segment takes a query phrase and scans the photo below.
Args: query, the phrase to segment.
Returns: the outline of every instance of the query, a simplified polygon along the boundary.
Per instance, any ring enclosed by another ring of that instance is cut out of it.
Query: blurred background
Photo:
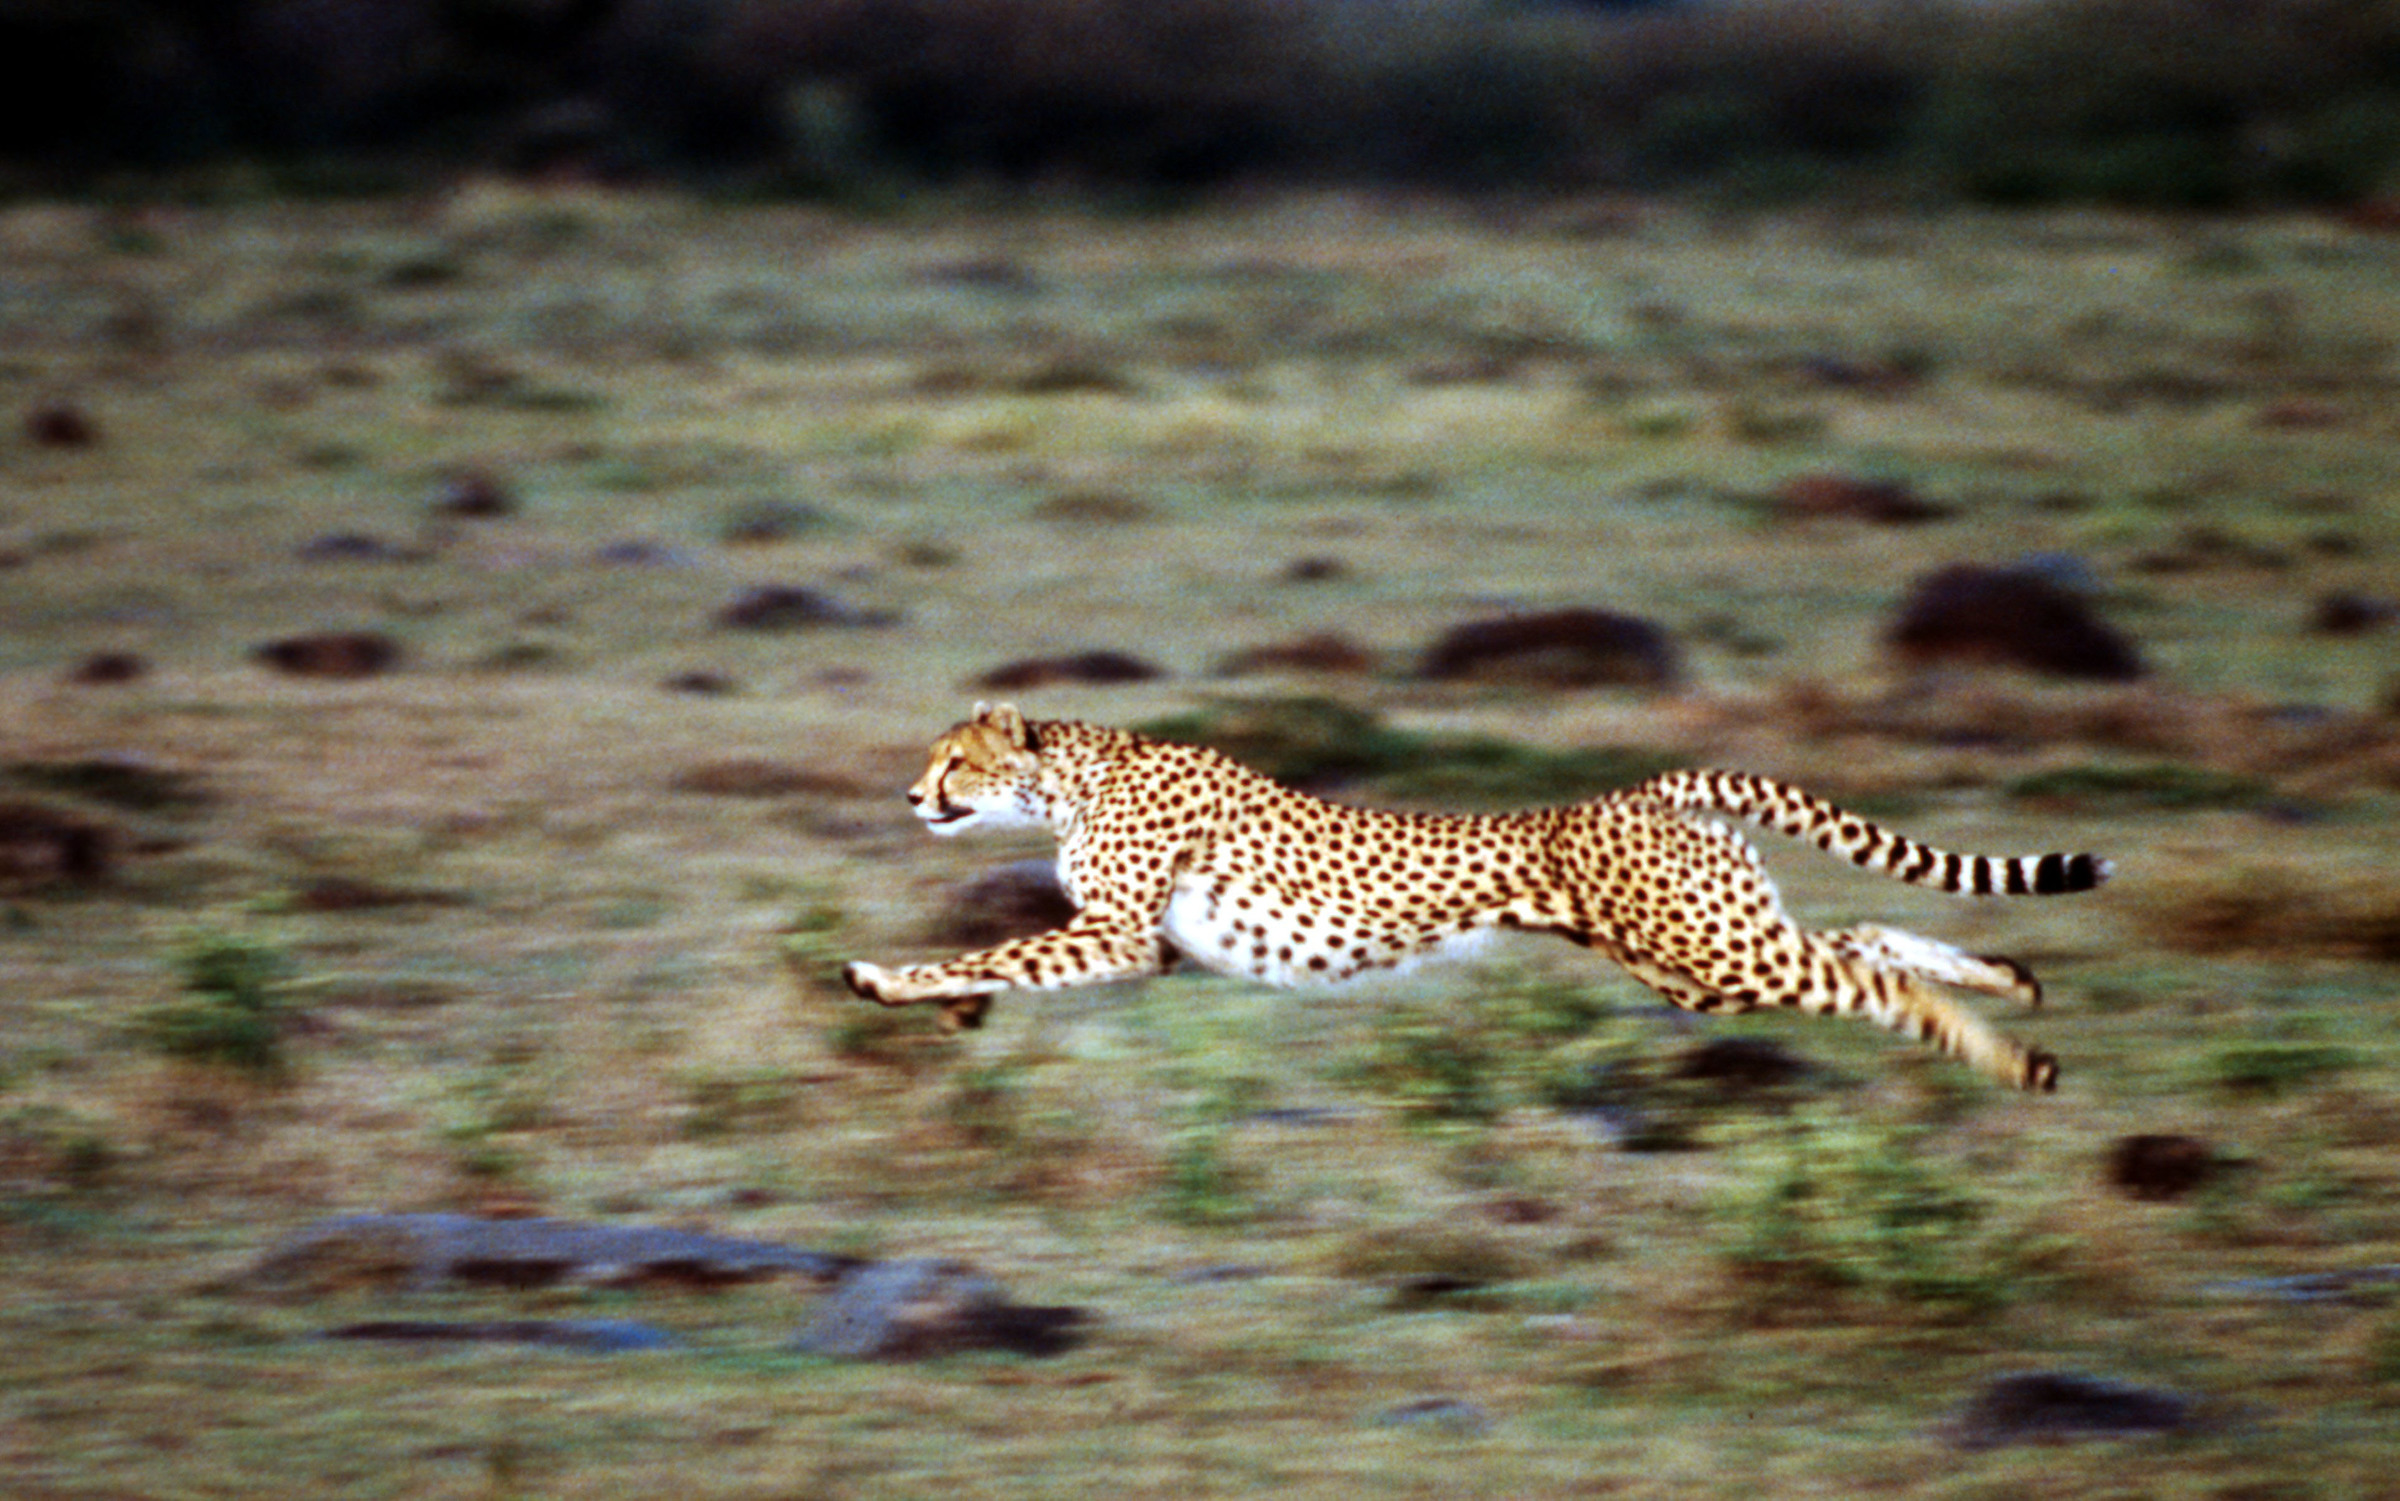
[[[2015,203],[2076,199],[2190,207],[2357,200],[2385,188],[2400,147],[2400,9],[2370,0],[1622,0],[299,0],[4,0],[0,14],[0,190],[48,190],[174,172],[194,191],[239,162],[280,192],[349,193],[466,169],[688,181],[730,191],[868,197],[967,178],[1150,194],[1230,184],[1342,182],[1477,188],[1723,189],[1775,197],[1857,186]]]
[[[2291,1501],[2391,1495],[2400,1464],[2400,299],[2400,0],[1577,4],[1514,0],[0,0],[0,1491],[11,1497],[1426,1497],[2086,1496]],[[851,997],[840,965],[950,956],[1064,920],[1048,839],[933,840],[900,800],[933,737],[978,698],[1205,743],[1329,798],[1460,812],[1569,802],[1691,763],[1778,775],[1945,849],[2105,854],[2119,876],[2066,900],[1963,902],[1761,838],[1792,912],[1817,928],[1882,921],[2032,966],[2050,1004],[1982,1013],[2062,1062],[2058,1093],[2029,1096],[1855,1021],[1685,1015],[1585,950],[1531,938],[1466,964],[1299,996],[1199,973],[1004,999],[971,1035]],[[820,1289],[709,1243],[639,1264],[593,1250],[587,1224],[765,1240],[802,1267],[956,1257],[1038,1308],[1083,1311],[1075,1349],[884,1364],[791,1349]],[[348,1218],[440,1213],[471,1229],[445,1251]],[[565,1220],[566,1253],[494,1228]],[[573,1339],[679,1345],[619,1360]]]

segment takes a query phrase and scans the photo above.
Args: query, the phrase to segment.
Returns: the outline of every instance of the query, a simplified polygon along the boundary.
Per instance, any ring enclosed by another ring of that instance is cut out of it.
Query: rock
[[[55,884],[89,884],[106,878],[113,866],[115,833],[104,825],[34,803],[0,802],[0,891],[22,891]]]
[[[718,613],[716,623],[720,628],[762,631],[784,631],[822,627],[871,628],[895,625],[900,618],[895,612],[863,610],[818,590],[796,586],[768,585],[750,589]]]
[[[1311,555],[1295,559],[1286,565],[1281,576],[1285,582],[1308,583],[1333,581],[1349,576],[1350,568],[1341,558],[1325,555]]]
[[[2272,430],[2316,431],[2337,427],[2346,419],[2344,409],[2335,402],[2305,397],[2290,397],[2267,402],[2252,417],[2255,426]]]
[[[592,551],[593,562],[607,566],[634,568],[692,568],[700,565],[699,555],[684,547],[654,539],[626,538],[600,544]]]
[[[666,691],[707,696],[731,696],[740,692],[738,682],[728,674],[710,669],[697,669],[676,674],[664,680],[661,685]]]
[[[1373,653],[1344,635],[1328,632],[1248,648],[1221,659],[1213,669],[1217,676],[1240,676],[1258,673],[1293,672],[1365,673],[1373,671],[1377,663]]]
[[[366,533],[340,532],[323,534],[309,539],[297,548],[294,555],[300,561],[318,563],[387,562],[402,560],[407,554],[384,539]]]
[[[1463,1399],[1442,1397],[1417,1399],[1384,1409],[1373,1420],[1376,1426],[1429,1430],[1462,1437],[1482,1436],[1491,1430],[1493,1421],[1488,1411],[1479,1404]]]
[[[27,412],[23,422],[26,439],[35,446],[45,448],[88,448],[96,445],[100,438],[97,424],[82,408],[64,402],[51,402],[35,407]]]
[[[516,497],[502,481],[486,470],[463,470],[445,479],[433,497],[432,508],[436,514],[461,519],[483,520],[500,519],[514,515],[518,508]]]
[[[727,546],[765,546],[783,543],[829,525],[829,518],[821,509],[804,502],[768,497],[753,500],[736,508],[718,524],[718,539]]]
[[[1887,645],[1910,666],[2013,667],[2068,678],[2122,682],[2140,677],[2145,669],[2132,643],[2098,617],[2082,599],[2039,574],[1956,564],[1919,580],[1886,636]]]
[[[2208,1142],[2182,1134],[2134,1134],[2118,1138],[2108,1154],[2107,1177],[2112,1186],[2138,1199],[2169,1200],[2180,1198],[2205,1184],[2223,1165]]]
[[[1470,621],[1448,630],[1425,654],[1417,674],[1427,679],[1463,679],[1550,688],[1621,686],[1662,689],[1672,686],[1679,672],[1675,649],[1666,632],[1644,619],[1596,609],[1569,609]]]
[[[606,1354],[680,1348],[682,1342],[661,1329],[635,1321],[614,1319],[524,1320],[487,1321],[377,1320],[346,1324],[326,1331],[324,1338],[415,1343],[513,1343],[581,1353]]]
[[[1154,664],[1121,652],[1102,650],[1066,656],[1019,660],[993,669],[975,680],[972,686],[1000,690],[1027,690],[1063,683],[1122,683],[1154,680],[1165,675]]]
[[[1079,1341],[1084,1310],[1063,1306],[1013,1306],[995,1283],[960,1262],[936,1259],[911,1259],[863,1266],[847,1275],[826,1297],[791,1347],[807,1353],[851,1359],[916,1360],[980,1349],[999,1349],[1038,1358],[1061,1354]]]
[[[2280,1301],[2298,1303],[2340,1302],[2375,1308],[2387,1304],[2392,1286],[2400,1283],[2400,1265],[2385,1264],[2352,1268],[2333,1272],[2242,1279],[2218,1285],[2212,1291],[2233,1295],[2271,1298]]]
[[[2051,1443],[2083,1439],[2120,1439],[2187,1430],[2195,1424],[2194,1405],[2181,1395],[2104,1380],[2068,1370],[2011,1374],[1993,1380],[1948,1426],[1949,1441],[1960,1449],[1979,1450],[2017,1443]]]
[[[57,794],[138,812],[165,812],[207,806],[212,797],[200,779],[189,772],[154,762],[136,753],[103,753],[55,760],[25,760],[0,763],[0,776],[36,791]]]
[[[671,785],[675,791],[704,795],[751,798],[776,798],[792,796],[851,798],[872,795],[873,791],[850,778],[798,765],[763,758],[745,757],[706,762],[691,767],[679,774]]]
[[[548,1218],[486,1219],[450,1213],[366,1213],[336,1217],[290,1236],[263,1255],[241,1279],[255,1285],[319,1292],[355,1286],[399,1286],[422,1291],[459,1283],[530,1287],[564,1283],[615,1286],[657,1283],[711,1287],[789,1274],[829,1282],[861,1264],[860,1259],[753,1240],[647,1226],[622,1226]]]
[[[1037,361],[1015,373],[1006,383],[1006,389],[1022,396],[1099,395],[1125,397],[1142,395],[1141,383],[1125,372],[1094,358],[1061,354]]]
[[[2312,612],[2309,627],[2314,633],[2334,635],[2356,635],[2381,628],[2400,618],[2400,601],[2348,591],[2321,596]]]
[[[1862,479],[1842,474],[1820,473],[1795,476],[1785,481],[1774,494],[1779,512],[1788,517],[1803,519],[1852,519],[1887,525],[1915,524],[1945,518],[1949,509],[1926,501],[1904,482]]]
[[[1792,366],[1792,373],[1807,383],[1829,389],[1853,391],[1876,396],[1891,396],[1906,393],[1923,383],[1926,375],[1925,361],[1906,358],[1870,357],[1856,358],[1835,354],[1822,354],[1803,357]]]
[[[1729,1036],[1709,1038],[1682,1056],[1673,1067],[1674,1078],[1705,1082],[1727,1095],[1752,1095],[1811,1080],[1819,1071],[1814,1064],[1773,1039],[1761,1037]]]
[[[132,652],[99,652],[86,657],[66,674],[65,681],[74,686],[120,686],[138,681],[149,674],[149,666],[145,659]]]
[[[1037,519],[1074,525],[1120,525],[1152,520],[1157,512],[1150,504],[1134,496],[1111,490],[1082,490],[1064,492],[1048,497],[1033,507],[1031,513]]]
[[[403,656],[399,645],[388,637],[372,632],[330,632],[287,638],[263,644],[253,650],[254,659],[289,675],[345,679],[369,677],[398,667]]]
[[[1012,939],[1048,931],[1066,924],[1078,911],[1059,883],[1054,861],[1027,859],[1000,866],[960,886],[945,901],[928,940],[944,947],[981,949]]]

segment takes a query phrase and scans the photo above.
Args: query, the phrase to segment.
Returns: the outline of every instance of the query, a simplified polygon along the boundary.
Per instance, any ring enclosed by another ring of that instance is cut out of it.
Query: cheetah
[[[1340,806],[1283,786],[1213,750],[1074,721],[1029,721],[1014,706],[977,704],[973,716],[939,736],[907,802],[935,835],[1046,825],[1058,838],[1060,879],[1078,913],[1061,928],[943,961],[892,968],[852,961],[842,975],[854,993],[889,1006],[939,1001],[946,1029],[980,1026],[997,990],[1059,988],[1157,974],[1180,957],[1282,988],[1327,983],[1420,960],[1494,928],[1556,934],[1607,955],[1678,1007],[1706,1014],[1773,1006],[1870,1019],[2023,1090],[2055,1089],[2056,1059],[2001,1035],[1933,989],[1940,984],[2039,1004],[2041,987],[2025,966],[1880,925],[1810,931],[1788,917],[1754,847],[1708,813],[1731,814],[1902,880],[1960,894],[2050,895],[2090,890],[2110,875],[2110,862],[2087,854],[1996,857],[1950,853],[1901,837],[1803,791],[1759,776],[1716,770],[1676,770],[1587,802],[1497,815],[1449,815]]]

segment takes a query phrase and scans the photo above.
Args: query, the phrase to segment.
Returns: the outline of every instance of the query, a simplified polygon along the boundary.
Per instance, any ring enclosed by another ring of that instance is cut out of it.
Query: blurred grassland
[[[2303,1305],[2224,1293],[2232,1280],[2399,1262],[2391,635],[2308,632],[2319,597],[2399,589],[2392,242],[2314,218],[1710,212],[1611,200],[1504,210],[1346,195],[1253,201],[1189,216],[947,212],[887,218],[475,185],[375,207],[21,207],[0,215],[0,408],[74,407],[99,431],[89,448],[0,437],[0,794],[113,822],[127,843],[108,882],[0,894],[0,1467],[20,1495],[803,1495],[2024,1494],[2372,1496],[2392,1472],[2400,1321],[2374,1297]],[[1964,904],[1770,847],[1792,907],[1816,924],[1882,919],[2035,964],[2053,1003],[1996,1021],[2063,1057],[2058,1097],[2007,1097],[1875,1030],[1775,1017],[1695,1026],[1581,952],[1537,945],[1316,998],[1179,973],[1138,987],[1002,1000],[986,1032],[944,1045],[834,993],[828,960],[937,953],[930,918],[954,883],[1039,846],[928,841],[895,795],[995,664],[1106,646],[1159,663],[1163,679],[1022,693],[1028,712],[1138,723],[1242,698],[1330,695],[1428,743],[1693,760],[1791,776],[1953,848],[2105,851],[2119,881],[2071,903]],[[446,1206],[672,1221],[862,1253],[965,1255],[1029,1299],[1091,1307],[1099,1331],[1070,1357],[854,1369],[777,1352],[807,1292],[256,1295],[219,1280],[281,1232],[335,1211]],[[1905,677],[1878,644],[1908,581],[1939,564],[2068,554],[2155,668],[2126,688]],[[1594,604],[1655,618],[1687,653],[1687,686],[1661,697],[1428,684],[1407,669],[1443,627],[1495,609]],[[2062,1364],[2186,1390],[2223,1420],[2176,1439],[1961,1455],[1934,1429],[1988,1375]],[[509,1311],[641,1316],[690,1336],[693,1352],[602,1360],[491,1349],[430,1355],[309,1340],[347,1317]],[[2128,1200],[2102,1177],[2114,1138],[2186,1130],[2246,1164],[2179,1203]],[[1786,517],[1776,487],[1827,470],[1907,481],[1953,514],[1909,528]],[[1677,1059],[1718,1035],[1771,1037],[1819,1066],[1796,1094],[1725,1099],[1672,1082]],[[386,631],[407,653],[399,672],[341,684],[271,675],[249,649],[312,628]],[[1212,678],[1225,653],[1320,630],[1355,638],[1385,664],[1356,677]],[[157,1017],[236,994],[280,1020],[278,1069],[233,1067]],[[714,614],[757,584],[806,585],[900,623],[733,633]],[[1670,1120],[1687,1151],[1639,1152],[1569,1106],[1617,1090]],[[1381,1425],[1379,1413],[1434,1395],[1475,1403],[1483,1432]],[[498,520],[442,514],[446,483],[494,475],[518,503]],[[95,650],[140,653],[151,673],[121,688],[63,682]],[[319,910],[327,881],[375,887],[387,905]],[[327,535],[374,538],[385,557],[307,557]],[[737,693],[670,694],[662,679],[705,669]]]

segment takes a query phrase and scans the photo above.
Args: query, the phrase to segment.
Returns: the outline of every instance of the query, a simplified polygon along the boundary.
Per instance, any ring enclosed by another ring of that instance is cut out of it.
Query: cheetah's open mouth
[[[964,806],[952,805],[937,809],[919,812],[920,819],[929,826],[936,827],[958,823],[972,816],[974,809]]]

